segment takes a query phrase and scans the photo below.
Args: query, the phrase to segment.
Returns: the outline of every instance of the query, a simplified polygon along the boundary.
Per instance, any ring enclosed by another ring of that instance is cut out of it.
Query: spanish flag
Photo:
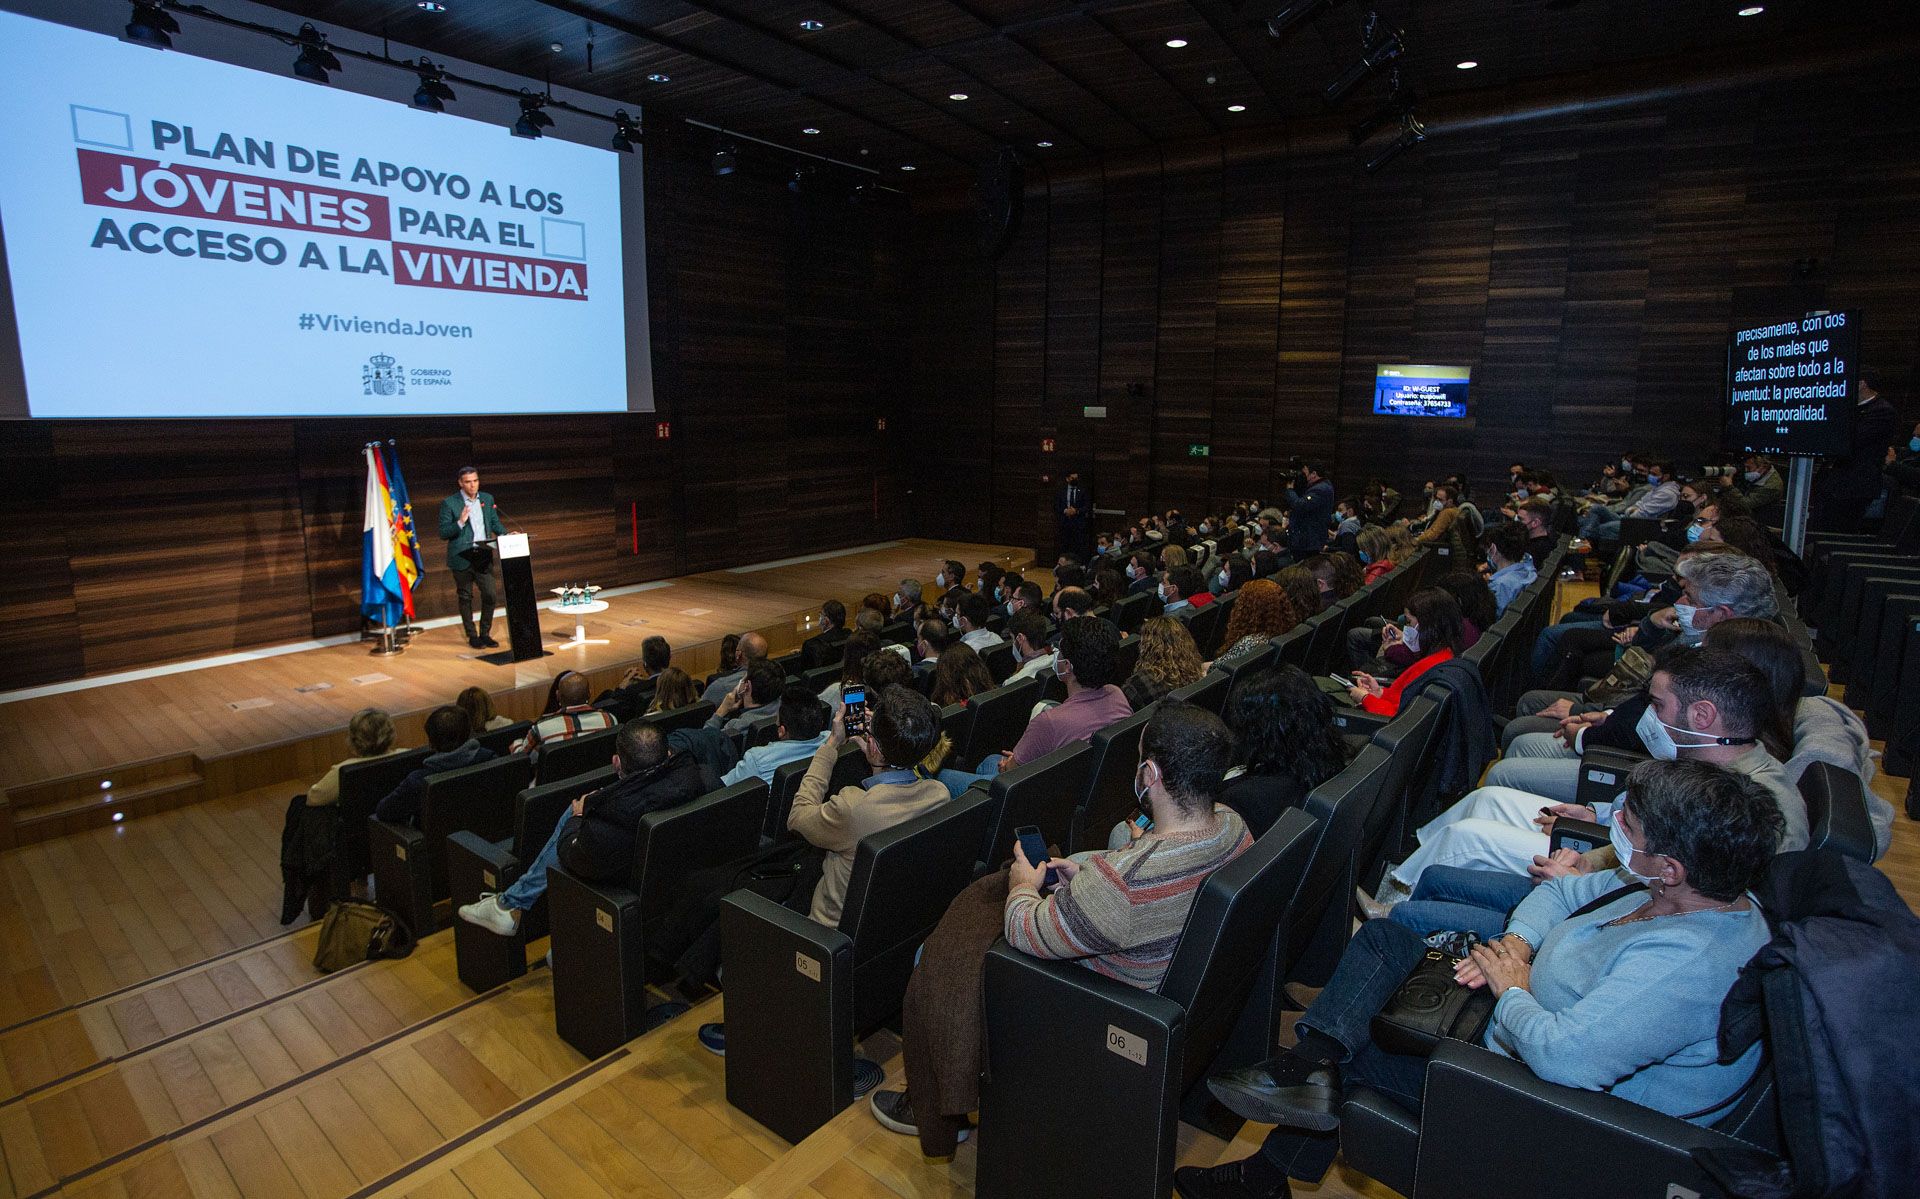
[[[409,494],[397,461],[397,453],[390,439],[382,457],[393,508],[394,552],[401,580],[405,614],[410,622],[415,615],[413,594],[424,571]]]

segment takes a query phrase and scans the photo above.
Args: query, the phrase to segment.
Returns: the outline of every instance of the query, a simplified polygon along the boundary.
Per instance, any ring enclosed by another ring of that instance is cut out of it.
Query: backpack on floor
[[[414,939],[403,923],[377,905],[349,900],[336,902],[330,906],[322,923],[313,965],[324,974],[372,959],[408,957],[414,945]]]

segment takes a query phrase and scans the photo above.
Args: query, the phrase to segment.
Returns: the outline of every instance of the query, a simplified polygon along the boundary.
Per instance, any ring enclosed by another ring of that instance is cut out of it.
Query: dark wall
[[[608,587],[879,540],[905,532],[903,471],[880,420],[896,413],[908,350],[906,216],[828,196],[792,195],[775,167],[743,160],[739,175],[715,179],[704,163],[649,153],[646,177],[650,299],[657,415],[242,421],[0,422],[0,520],[6,555],[0,574],[0,690],[277,642],[358,631],[365,441],[394,437],[421,524],[429,573],[416,598],[423,618],[453,613],[452,585],[431,519],[458,466],[473,462],[506,515],[532,533],[538,585],[585,579]]]
[[[1884,365],[1908,393],[1920,330],[1920,98],[1909,73],[1865,72],[1447,132],[1370,178],[1349,149],[1287,155],[1284,146],[1210,146],[1030,180],[1022,226],[1002,258],[987,264],[970,250],[966,219],[926,224],[917,247],[925,288],[916,325],[916,447],[924,453],[917,532],[1023,543],[1052,537],[1046,496],[1068,465],[1087,474],[1099,506],[1137,512],[1276,494],[1278,462],[1293,454],[1330,458],[1342,485],[1372,473],[1408,485],[1459,469],[1490,485],[1518,458],[1583,483],[1629,445],[1695,462],[1717,445],[1726,338],[1732,323],[1824,307],[1861,309],[1866,361]],[[1375,365],[1386,361],[1472,365],[1471,420],[1413,424],[1370,415]],[[1105,419],[1083,417],[1086,405],[1105,405]]]

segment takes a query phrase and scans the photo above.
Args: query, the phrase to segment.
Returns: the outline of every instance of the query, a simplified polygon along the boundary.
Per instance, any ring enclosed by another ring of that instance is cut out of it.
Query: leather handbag
[[[1372,1040],[1386,1052],[1428,1057],[1444,1038],[1478,1043],[1492,1017],[1496,1000],[1488,987],[1468,988],[1455,980],[1454,969],[1462,957],[1436,948],[1428,948],[1416,966],[1371,1024]]]

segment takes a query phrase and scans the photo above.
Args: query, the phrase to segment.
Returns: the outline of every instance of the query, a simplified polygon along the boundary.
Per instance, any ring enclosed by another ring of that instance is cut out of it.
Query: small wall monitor
[[[1382,365],[1377,366],[1373,406],[1374,415],[1463,419],[1468,415],[1468,392],[1470,368],[1465,366],[1423,365]]]

